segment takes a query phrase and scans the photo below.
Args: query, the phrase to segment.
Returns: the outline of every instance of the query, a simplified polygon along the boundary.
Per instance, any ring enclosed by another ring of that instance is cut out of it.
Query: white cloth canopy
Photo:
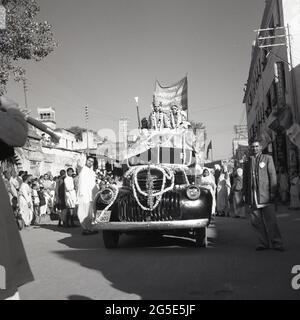
[[[166,128],[160,131],[152,130],[148,130],[148,132],[143,132],[138,139],[130,149],[125,151],[121,158],[125,160],[135,156],[143,153],[152,148],[159,147],[183,149],[194,151],[194,147],[196,140],[195,136],[192,130],[180,129],[175,130]]]

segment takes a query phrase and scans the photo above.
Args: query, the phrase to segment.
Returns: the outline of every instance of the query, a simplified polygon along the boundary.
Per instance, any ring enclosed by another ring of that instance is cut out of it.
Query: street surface
[[[286,247],[286,252],[268,251],[256,252],[256,236],[247,219],[222,218],[217,216],[215,223],[209,230],[209,246],[205,249],[195,248],[190,240],[171,237],[140,237],[123,235],[120,239],[120,248],[113,250],[105,250],[101,234],[92,236],[82,236],[80,228],[72,229],[58,228],[56,222],[22,231],[21,234],[35,278],[34,282],[28,284],[20,289],[21,298],[27,300],[69,300],[84,299],[113,300],[168,299],[172,300],[233,299],[300,299],[300,290],[293,290],[291,284],[293,276],[291,272],[293,265],[300,265],[300,211],[290,211],[285,207],[280,207],[277,215]]]

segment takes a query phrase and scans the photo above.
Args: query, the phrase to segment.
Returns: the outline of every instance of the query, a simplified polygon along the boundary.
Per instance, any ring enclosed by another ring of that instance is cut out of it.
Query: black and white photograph
[[[188,319],[201,314],[200,301],[300,300],[300,0],[0,0],[0,300],[94,300],[102,302],[102,316],[107,319],[116,316],[128,319],[162,316],[166,319],[178,316]]]

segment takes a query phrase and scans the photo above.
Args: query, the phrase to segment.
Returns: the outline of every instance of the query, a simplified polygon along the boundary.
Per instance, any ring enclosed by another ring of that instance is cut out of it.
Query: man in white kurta
[[[96,175],[93,169],[94,160],[92,157],[88,157],[85,165],[81,170],[79,174],[78,189],[77,193],[78,205],[78,218],[80,222],[83,229],[83,235],[93,234],[91,224],[93,216],[93,200],[92,193],[93,195],[93,190],[96,184]]]

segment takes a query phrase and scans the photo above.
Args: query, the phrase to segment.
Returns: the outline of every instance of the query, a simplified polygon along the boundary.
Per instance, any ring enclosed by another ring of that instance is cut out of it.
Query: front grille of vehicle
[[[152,171],[151,169],[151,175],[153,186],[153,191],[156,192],[160,191],[162,189],[163,181],[163,176],[161,172],[157,170],[153,169]],[[142,170],[137,176],[137,181],[139,186],[142,191],[146,192],[147,188],[147,181],[148,179],[146,170]]]
[[[122,222],[138,222],[161,221],[172,221],[180,219],[180,196],[175,192],[169,192],[164,194],[158,206],[155,210],[151,211],[146,211],[141,208],[135,199],[131,192],[121,197],[118,202],[118,206],[119,220]],[[141,196],[140,202],[146,207],[148,207],[146,197]]]
[[[163,181],[162,179],[154,179],[153,182],[153,191],[156,192],[160,191],[162,187]],[[147,181],[144,179],[138,179],[138,183],[142,191],[146,192],[147,188]],[[169,186],[169,184],[166,185]]]

